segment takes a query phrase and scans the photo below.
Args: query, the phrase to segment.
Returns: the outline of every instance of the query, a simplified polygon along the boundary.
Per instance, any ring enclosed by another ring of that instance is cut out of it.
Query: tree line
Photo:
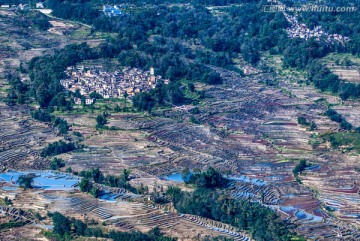
[[[58,212],[50,213],[48,214],[52,219],[54,227],[52,232],[50,231],[45,232],[45,236],[53,240],[72,240],[79,237],[90,237],[110,239],[116,241],[173,241],[177,240],[176,238],[166,237],[161,233],[159,228],[155,228],[151,230],[147,233],[142,233],[138,231],[127,232],[111,231],[106,231],[98,227],[91,227],[84,222],[78,219],[72,218],[65,216]]]
[[[247,200],[239,200],[228,198],[223,192],[205,188],[198,188],[193,192],[185,192],[175,187],[170,187],[167,191],[167,193],[171,198],[177,211],[181,213],[186,213],[200,216],[229,224],[244,230],[248,231],[255,240],[261,240],[265,241],[270,240],[290,240],[292,235],[286,225],[274,211],[257,203],[253,203]]]
[[[183,191],[178,187],[170,186],[166,192],[171,199],[177,211],[181,213],[187,213],[211,219],[232,225],[246,231],[256,240],[290,240],[293,235],[289,230],[287,223],[281,220],[280,216],[275,212],[269,208],[263,206],[259,203],[250,201],[245,199],[235,199],[228,197],[223,189],[230,181],[224,177],[220,172],[211,167],[203,172],[184,170],[182,177],[186,184],[195,184],[195,191],[191,192]]]
[[[79,172],[73,173],[83,177],[79,185],[81,191],[89,193],[95,197],[100,197],[101,192],[93,183],[101,184],[112,187],[125,188],[123,189],[131,191],[137,194],[138,190],[131,186],[129,182],[130,178],[130,170],[124,169],[122,173],[118,176],[114,175],[104,175],[98,168],[94,169],[95,168],[88,170],[84,170],[78,173]]]
[[[319,24],[331,33],[339,33],[351,37],[351,41],[343,45],[339,43],[329,44],[312,39],[308,41],[288,38],[285,30],[289,25],[282,13],[263,13],[260,8],[269,3],[265,1],[208,1],[204,0],[192,1],[190,6],[170,6],[169,4],[183,1],[154,1],[146,2],[148,7],[130,11],[118,18],[110,18],[99,12],[94,15],[90,11],[84,11],[79,15],[80,8],[96,9],[101,6],[93,1],[72,3],[55,0],[51,0],[60,17],[82,21],[93,25],[95,31],[115,32],[119,34],[117,41],[113,41],[110,48],[104,48],[103,53],[108,53],[114,57],[118,55],[113,53],[120,46],[124,51],[117,58],[126,65],[141,67],[156,66],[160,74],[173,79],[187,77],[191,79],[212,80],[205,75],[188,75],[198,70],[204,74],[204,65],[212,65],[234,69],[232,61],[239,53],[248,63],[257,64],[260,59],[261,52],[269,50],[271,54],[282,54],[284,58],[284,66],[304,69],[309,72],[310,80],[319,89],[339,94],[342,99],[355,98],[360,97],[360,85],[343,82],[318,62],[314,61],[331,52],[349,52],[358,56],[360,51],[359,28],[353,28],[353,18],[360,18],[355,14],[351,13],[347,14],[317,13],[313,16],[308,13],[301,13],[299,20],[306,23],[311,28]],[[220,16],[214,16],[205,6],[210,5],[228,5],[241,2],[241,6],[233,5],[221,10],[224,14]],[[145,110],[157,103],[156,98],[144,95],[138,98],[149,104],[138,104],[138,109]],[[191,66],[190,73],[186,73],[186,65],[192,62],[191,60],[202,64]],[[184,45],[184,40],[198,47],[194,51]],[[340,2],[336,1],[332,5],[339,6]],[[157,36],[149,41],[150,35]],[[144,2],[138,0],[139,7]],[[171,57],[171,62],[167,61],[167,57]],[[215,83],[221,82],[217,77]],[[291,1],[285,4],[293,4]]]

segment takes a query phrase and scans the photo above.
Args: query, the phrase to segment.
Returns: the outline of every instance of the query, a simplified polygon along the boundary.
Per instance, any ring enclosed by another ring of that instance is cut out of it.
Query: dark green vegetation
[[[53,156],[64,153],[72,151],[78,148],[77,147],[74,143],[71,142],[67,143],[61,140],[50,144],[45,148],[42,150],[41,155],[41,156],[45,157],[49,156]]]
[[[82,192],[86,192],[91,194],[92,196],[96,198],[99,197],[100,193],[100,191],[97,187],[93,185],[92,181],[91,181],[87,178],[83,178],[79,184],[80,189]]]
[[[345,149],[349,151],[354,150],[360,153],[360,133],[358,132],[352,133],[354,132],[343,132],[339,133],[333,133],[325,134],[323,137],[327,142],[328,140],[333,148],[346,147]]]
[[[160,232],[159,228],[155,228],[151,230],[147,233],[135,232],[120,232],[114,231],[106,232],[102,229],[98,227],[90,227],[86,224],[80,220],[74,218],[70,218],[63,215],[61,213],[55,212],[56,213],[50,214],[52,218],[54,227],[53,232],[46,232],[47,237],[57,241],[64,240],[73,240],[74,237],[86,237],[107,238],[116,241],[175,241],[175,238],[165,237]]]
[[[156,106],[170,106],[190,102],[184,96],[180,80],[199,81],[211,84],[221,83],[221,78],[209,65],[235,69],[233,61],[240,53],[244,60],[254,65],[258,64],[262,51],[268,51],[272,54],[283,54],[285,67],[305,69],[309,72],[309,80],[317,87],[324,91],[331,91],[340,95],[343,99],[359,97],[360,86],[342,81],[317,60],[331,52],[350,52],[355,55],[359,55],[358,28],[354,27],[352,17],[341,17],[357,15],[352,13],[328,17],[319,12],[315,18],[304,14],[301,20],[313,27],[318,20],[322,23],[329,19],[336,23],[326,25],[330,32],[334,32],[341,26],[347,29],[345,35],[350,35],[354,39],[344,46],[337,44],[327,45],[314,40],[289,39],[284,29],[289,25],[282,13],[265,13],[260,10],[268,1],[190,1],[190,5],[170,5],[174,3],[186,3],[182,1],[138,1],[134,2],[137,7],[126,8],[125,14],[117,18],[109,18],[100,11],[102,3],[92,0],[73,2],[54,0],[49,0],[48,4],[56,17],[80,21],[93,25],[93,31],[109,32],[118,34],[96,48],[91,48],[85,44],[68,46],[54,55],[35,58],[29,63],[29,70],[32,82],[30,91],[42,107],[51,109],[55,107],[68,109],[71,101],[63,95],[59,81],[64,75],[63,71],[66,67],[87,59],[108,58],[116,58],[121,65],[144,68],[154,67],[157,73],[171,80],[171,85],[159,84],[156,89],[147,93],[140,93],[134,99],[134,105],[138,110],[149,111]],[[221,9],[221,14],[215,16],[205,5],[227,6],[234,3],[242,4]],[[260,67],[267,71],[272,71],[264,66]]]
[[[309,167],[311,165],[309,164],[308,164],[306,160],[299,160],[301,161],[297,164],[293,170],[293,173],[296,181],[301,184],[302,183],[300,178],[299,177],[299,173],[300,173],[305,170],[305,168]]]
[[[171,83],[167,85],[161,83],[156,89],[149,92],[148,93],[144,92],[136,95],[133,99],[133,103],[136,108],[140,111],[146,111],[151,112],[151,109],[156,105],[166,105],[166,103],[170,103],[173,105],[179,105],[185,103],[185,98],[182,90],[180,85],[176,83]]]
[[[98,197],[100,194],[100,190],[96,187],[93,184],[93,182],[100,184],[106,185],[106,186],[122,188],[129,190],[133,192],[137,192],[137,190],[129,184],[130,176],[129,178],[130,172],[130,171],[126,169],[124,169],[122,174],[118,176],[112,175],[103,176],[105,175],[97,168],[98,169],[85,170],[87,171],[84,170],[79,173],[78,174],[83,177],[79,185],[81,191],[83,192],[87,192],[94,196],[94,197]]]
[[[46,110],[39,109],[31,112],[31,117],[42,122],[52,122],[53,126],[57,128],[59,132],[59,134],[67,134],[69,127],[68,122],[58,117],[55,117],[47,112]]]
[[[183,192],[179,189],[175,187],[170,187],[166,193],[171,197],[175,207],[179,212],[193,214],[230,224],[234,226],[248,231],[254,239],[266,241],[269,240],[290,240],[291,235],[286,226],[286,225],[274,211],[265,207],[258,203],[253,203],[246,200],[236,200],[227,198],[223,193],[210,189],[202,188],[196,189],[193,193]]]
[[[358,98],[360,94],[360,86],[342,81],[317,60],[331,52],[348,52],[359,57],[360,52],[359,23],[357,13],[332,13],[318,12],[314,14],[302,12],[299,19],[311,28],[319,24],[325,28],[329,33],[339,33],[352,39],[344,45],[339,43],[329,44],[322,43],[314,40],[307,41],[300,39],[289,39],[284,30],[289,25],[281,13],[265,13],[260,10],[268,1],[190,1],[191,6],[170,6],[171,3],[186,3],[182,1],[163,1],[161,5],[156,1],[137,1],[138,4],[143,4],[149,6],[144,8],[138,7],[136,11],[126,10],[126,14],[119,18],[108,18],[101,13],[97,11],[101,6],[98,2],[89,0],[79,3],[72,3],[55,0],[49,0],[50,6],[54,8],[54,15],[67,19],[83,21],[94,26],[94,31],[99,31],[119,33],[118,38],[118,44],[111,43],[104,48],[104,52],[111,53],[115,58],[118,53],[113,51],[121,47],[124,51],[117,57],[126,65],[141,67],[148,66],[154,66],[161,75],[171,79],[184,78],[202,80],[208,83],[218,83],[217,77],[213,78],[213,72],[206,73],[200,67],[203,63],[232,69],[232,59],[240,53],[247,62],[257,64],[260,59],[261,51],[270,50],[270,54],[283,54],[285,67],[293,67],[307,70],[310,75],[309,79],[314,85],[322,90],[337,93],[344,99],[351,98]],[[242,6],[233,6],[221,10],[223,14],[215,17],[204,5],[226,6],[234,3],[243,4]],[[330,6],[342,6],[346,4],[360,8],[359,4],[353,1],[342,1],[338,0],[325,3]],[[184,60],[193,60],[201,65],[194,65],[191,72],[203,71],[201,75],[190,76],[185,70],[191,61]],[[206,49],[196,47],[196,51],[192,51],[183,43],[191,41]],[[149,102],[153,102],[153,98],[142,96]],[[292,1],[284,1],[288,5],[297,4]],[[151,35],[161,36],[150,40]],[[139,109],[148,109],[141,104]],[[173,38],[180,39],[174,43]],[[169,62],[164,66],[164,60]],[[134,44],[139,48],[133,49]]]
[[[202,172],[197,172],[191,173],[189,169],[184,170],[182,174],[182,178],[186,184],[194,184],[196,187],[201,188],[220,188],[225,186],[228,182],[228,180],[222,176],[222,174],[210,166],[206,171]]]
[[[60,79],[65,77],[64,71],[66,67],[74,65],[79,62],[86,59],[91,59],[95,57],[94,50],[90,48],[87,44],[84,43],[79,45],[70,45],[61,50],[57,50],[54,55],[48,56],[36,57],[31,60],[28,66],[31,80],[31,86],[30,93],[32,95],[42,108],[46,108],[50,111],[57,109],[63,109],[67,110],[70,109],[71,104],[68,96],[62,92],[63,88],[60,83]]]
[[[17,222],[13,222],[1,223],[0,226],[0,230],[10,229],[18,227],[21,227],[27,224],[29,222],[23,221],[19,221]]]
[[[329,91],[333,93],[339,94],[340,97],[345,100],[349,98],[360,98],[360,84],[349,83],[339,79],[339,77],[331,72],[327,67],[318,60],[314,60],[306,66],[307,72],[308,70],[309,80],[318,88],[323,91]]]
[[[6,196],[5,198],[1,199],[0,200],[0,204],[3,205],[7,206],[12,205],[12,201]]]
[[[350,37],[350,42],[345,46],[347,51],[358,57],[360,56],[360,17],[358,12],[359,8],[359,2],[351,0],[327,0],[322,3],[327,6],[353,6],[357,7],[357,11],[353,13],[338,13],[322,11],[323,12],[301,12],[300,16],[300,20],[308,26],[312,28],[318,25],[322,26],[325,30],[331,34],[339,34]],[[294,1],[285,1],[289,4],[294,4]],[[341,52],[341,49],[337,50]],[[340,48],[339,46],[336,48]]]
[[[108,123],[107,120],[107,116],[109,116],[105,113],[102,114],[97,116],[96,120],[97,124],[96,123],[96,128],[102,128]]]
[[[345,120],[341,115],[334,110],[332,109],[328,109],[325,113],[325,115],[329,117],[331,120],[336,122],[339,123],[341,128],[347,130],[351,130],[353,127],[350,123]]]
[[[64,160],[63,160],[60,158],[55,158],[51,161],[50,166],[50,168],[53,170],[57,170],[65,166],[65,164]]]
[[[317,127],[314,121],[308,122],[306,118],[307,117],[301,116],[299,117],[298,117],[297,121],[299,125],[308,126],[310,127],[308,128],[312,131]]]
[[[49,102],[62,91],[59,82],[63,73],[58,71],[85,59],[102,58],[117,58],[122,65],[126,66],[146,68],[153,66],[157,73],[171,80],[171,84],[167,86],[159,84],[157,88],[149,93],[143,93],[134,98],[134,106],[140,110],[151,110],[152,106],[175,105],[187,102],[183,95],[179,80],[201,81],[210,84],[222,83],[220,76],[207,65],[213,65],[228,68],[233,68],[231,58],[236,58],[239,53],[243,54],[244,58],[250,62],[257,63],[259,59],[259,51],[268,49],[276,44],[276,39],[285,32],[281,29],[288,24],[281,14],[270,16],[276,19],[275,23],[269,26],[269,17],[258,12],[258,5],[252,4],[245,8],[234,7],[226,10],[229,17],[223,17],[220,21],[209,12],[204,6],[198,5],[190,7],[171,7],[163,5],[157,5],[147,8],[142,8],[125,15],[118,19],[111,19],[104,16],[97,9],[96,2],[74,3],[55,1],[48,1],[54,9],[53,15],[69,19],[78,20],[93,24],[94,30],[119,33],[115,38],[109,40],[95,49],[91,49],[84,45],[70,46],[52,56],[37,58],[30,62],[29,69],[33,85],[32,91],[35,97],[42,107],[51,107],[55,104]],[[262,30],[261,37],[257,37],[259,35],[261,23],[254,25],[249,29],[248,21],[266,23],[268,27]],[[196,43],[195,48],[190,48],[187,43],[198,38],[200,42]],[[249,34],[245,34],[244,30],[249,30]],[[230,30],[227,26],[234,26]],[[44,81],[51,77],[51,81]],[[253,39],[258,38],[259,42]]]
[[[197,187],[193,193],[181,191],[178,187],[168,187],[167,194],[171,199],[178,212],[196,215],[226,223],[247,231],[251,234],[254,239],[259,240],[289,240],[292,235],[288,230],[286,225],[274,211],[265,207],[258,203],[253,203],[247,200],[237,200],[229,198],[223,193],[221,189],[215,190],[215,188],[223,187],[229,181],[225,178],[216,170],[210,167],[204,172],[200,172],[192,173],[187,170],[184,171],[182,176],[185,182],[195,184]]]
[[[53,122],[53,126],[58,128],[59,133],[61,134],[65,134],[67,133],[69,129],[69,125],[68,125],[67,121],[60,118],[55,118]]]
[[[19,104],[25,104],[28,97],[28,93],[29,88],[28,84],[25,83],[21,81],[19,76],[18,73],[14,72],[8,72],[5,76],[7,80],[11,87],[8,93],[7,92],[7,97],[5,101],[8,105]]]
[[[30,174],[26,175],[22,175],[18,178],[17,183],[20,185],[18,186],[25,188],[23,189],[33,188],[34,180],[34,175]]]
[[[294,175],[298,175],[300,173],[305,170],[306,167],[310,166],[309,163],[308,165],[306,160],[300,160],[300,161],[295,167],[293,171]]]
[[[40,30],[45,31],[49,29],[52,26],[49,21],[49,17],[36,11],[25,11],[27,12],[22,12],[23,17],[21,21],[22,21],[23,26],[34,26],[38,28]]]

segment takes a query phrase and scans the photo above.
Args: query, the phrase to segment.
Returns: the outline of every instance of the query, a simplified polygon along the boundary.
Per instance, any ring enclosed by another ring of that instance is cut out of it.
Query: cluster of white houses
[[[16,10],[18,9],[23,11],[28,10],[32,9],[31,8],[29,4],[18,4],[20,5],[12,4],[2,4],[1,6],[0,4],[0,8]],[[32,7],[36,9],[44,9],[45,7],[43,2],[36,2]]]
[[[115,6],[109,5],[103,5],[103,10],[104,14],[110,17],[114,17],[122,15],[123,13],[120,7],[122,6],[113,5]]]
[[[152,67],[149,71],[145,71],[135,68],[125,68],[120,71],[108,72],[103,70],[102,66],[96,66],[89,68],[82,66],[75,67],[71,66],[65,71],[67,78],[60,81],[61,83],[66,89],[74,92],[78,89],[85,98],[86,104],[90,104],[94,101],[89,97],[94,91],[99,94],[104,98],[116,98],[123,97],[125,93],[130,97],[136,94],[136,93],[148,91],[156,86],[157,82],[161,80],[166,84],[169,84],[169,79],[162,80],[162,76],[156,76]],[[81,100],[75,98],[75,104],[80,104]]]
[[[295,17],[288,14],[284,13],[284,15],[289,22],[291,23],[291,27],[286,30],[289,37],[292,38],[302,38],[307,40],[311,38],[314,38],[319,41],[319,40],[323,39],[325,42],[330,43],[339,42],[343,44],[348,41],[349,41],[349,38],[338,34],[329,34],[322,29],[321,26],[317,26],[313,29],[309,29],[305,24],[301,24]]]

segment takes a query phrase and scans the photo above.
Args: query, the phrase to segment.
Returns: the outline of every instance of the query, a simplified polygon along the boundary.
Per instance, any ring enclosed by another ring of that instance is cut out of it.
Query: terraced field
[[[322,137],[330,132],[338,133],[339,125],[323,114],[330,105],[355,127],[359,127],[360,104],[354,101],[342,101],[338,98],[325,93],[320,93],[310,86],[298,81],[293,73],[281,74],[275,77],[257,71],[243,78],[235,72],[213,67],[222,77],[225,83],[214,86],[200,85],[206,95],[199,105],[199,114],[194,114],[189,111],[194,106],[187,106],[155,110],[152,114],[138,113],[110,113],[108,126],[114,126],[117,130],[95,130],[96,114],[90,112],[58,114],[72,124],[71,131],[79,131],[83,136],[84,149],[60,155],[67,165],[62,170],[71,167],[74,172],[98,167],[103,173],[117,175],[125,169],[131,169],[131,184],[137,187],[141,185],[148,186],[149,190],[167,188],[170,184],[189,190],[183,183],[163,178],[170,174],[179,174],[186,168],[203,170],[212,165],[232,180],[225,191],[233,199],[248,199],[272,208],[300,234],[315,240],[360,240],[359,152],[343,147],[335,150]],[[32,219],[31,213],[19,210],[35,210],[45,216],[47,211],[60,211],[64,214],[84,220],[91,219],[105,223],[108,228],[125,231],[136,230],[147,231],[154,227],[159,227],[168,235],[185,239],[223,235],[238,240],[250,240],[250,235],[229,225],[190,215],[177,213],[170,205],[151,205],[146,196],[134,194],[122,189],[98,186],[105,194],[98,199],[78,192],[77,184],[67,190],[48,190],[40,188],[33,191],[17,189],[11,181],[1,180],[0,197],[9,197],[13,202],[13,208],[1,207],[1,211],[16,219]],[[35,105],[22,105],[8,106],[0,101],[0,165],[2,170],[11,169],[23,170],[48,168],[50,160],[40,157],[39,153],[47,144],[64,138],[56,133],[51,126],[34,120],[28,115]],[[71,25],[72,34],[65,38],[61,33],[65,25],[54,22],[54,28],[49,32],[31,32],[33,38],[39,38],[36,42],[6,26],[15,21],[15,15],[0,11],[0,42],[8,47],[0,50],[0,98],[4,99],[8,86],[4,78],[5,68],[19,66],[20,62],[26,62],[34,56],[52,52],[54,47],[63,46],[68,43],[87,41],[98,44],[82,26]],[[300,183],[294,178],[293,170],[300,159],[307,159],[312,164],[299,175]],[[51,224],[49,219],[35,221],[24,226],[33,228],[32,239],[38,234],[40,228]],[[298,124],[298,116],[305,116],[306,120],[315,122],[316,126],[314,130]],[[277,85],[271,86],[264,85],[266,79],[276,80]],[[8,236],[0,234],[0,238],[12,237],[10,232]],[[15,41],[7,42],[8,35]],[[23,46],[31,44],[28,50]],[[24,51],[21,56],[15,52]],[[193,123],[192,118],[196,119],[198,124]],[[4,222],[9,221],[7,215]],[[75,138],[69,135],[65,138]]]

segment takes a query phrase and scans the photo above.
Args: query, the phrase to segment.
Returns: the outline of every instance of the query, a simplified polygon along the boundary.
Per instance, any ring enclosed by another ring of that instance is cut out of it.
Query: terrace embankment
[[[72,125],[72,131],[79,131],[84,137],[84,149],[61,155],[67,166],[76,171],[99,168],[106,174],[120,174],[123,169],[131,169],[131,184],[138,186],[142,184],[149,187],[166,186],[175,183],[160,178],[168,174],[181,172],[184,168],[201,169],[212,166],[233,178],[226,192],[234,198],[248,198],[262,203],[277,211],[284,218],[297,225],[297,232],[314,239],[335,240],[350,240],[359,238],[359,231],[355,228],[359,221],[359,197],[358,153],[352,152],[343,152],[329,148],[329,144],[321,140],[321,135],[339,130],[338,124],[331,121],[323,114],[331,103],[354,127],[359,125],[358,120],[360,105],[355,102],[342,102],[336,97],[317,92],[312,87],[280,77],[277,86],[267,86],[262,83],[273,76],[259,73],[242,77],[235,72],[214,68],[223,76],[224,84],[215,86],[201,86],[206,96],[199,105],[199,113],[195,114],[184,108],[172,108],[153,111],[153,115],[138,113],[112,113],[108,118],[110,126],[116,126],[115,130],[94,130],[96,114],[73,114],[61,116]],[[204,235],[225,235],[245,240],[240,231],[228,226],[198,217],[167,213],[157,207],[146,205],[143,197],[136,197],[136,202],[128,202],[129,197],[120,190],[113,190],[117,196],[112,202],[101,201],[76,191],[66,192],[59,190],[14,191],[0,190],[2,194],[18,193],[12,196],[15,208],[34,209],[44,214],[48,211],[60,211],[68,215],[82,219],[87,217],[108,223],[108,227],[123,230],[147,230],[158,225],[167,233],[184,239]],[[0,143],[0,165],[19,169],[30,168],[38,169],[46,166],[48,161],[39,157],[40,150],[48,143],[59,139],[50,127],[31,119],[28,113],[33,106],[19,105],[11,107],[1,104]],[[68,26],[69,36],[65,38],[56,29],[46,33],[32,29],[29,36],[24,29],[16,30],[8,26],[16,20],[16,15],[1,12],[0,41],[5,44],[1,53],[1,72],[7,66],[17,67],[37,55],[51,52],[53,48],[74,42],[92,40],[83,27]],[[312,165],[299,176],[303,184],[297,183],[292,172],[299,159],[308,159]],[[311,131],[309,127],[298,125],[298,116],[305,116],[306,120],[315,122],[316,128]],[[7,85],[1,78],[1,98],[5,96]],[[53,23],[54,28],[66,28],[66,24]],[[45,220],[42,225],[50,225],[50,220]],[[25,54],[17,55],[22,49]]]
[[[358,182],[355,173],[356,161],[358,157],[332,150],[317,137],[330,131],[335,131],[339,128],[337,123],[331,121],[323,114],[327,108],[323,101],[316,101],[327,96],[308,87],[301,92],[299,87],[283,84],[296,94],[260,84],[259,79],[270,78],[265,75],[242,77],[233,72],[217,69],[222,74],[225,84],[213,87],[205,87],[205,99],[199,106],[199,114],[194,114],[179,107],[155,112],[153,116],[138,114],[114,114],[109,117],[110,125],[118,127],[116,131],[104,131],[90,132],[95,123],[87,124],[86,119],[95,118],[90,116],[82,116],[73,120],[75,129],[85,134],[85,142],[89,149],[82,153],[72,153],[64,155],[64,159],[69,160],[68,164],[79,170],[91,167],[98,167],[108,173],[118,173],[125,168],[129,168],[133,171],[134,183],[152,185],[156,182],[166,186],[168,181],[156,179],[170,173],[179,172],[185,168],[196,169],[203,169],[209,166],[213,166],[225,173],[230,173],[238,179],[234,185],[229,188],[229,193],[235,198],[250,198],[256,201],[260,201],[276,210],[285,218],[299,225],[298,231],[309,237],[335,238],[337,236],[344,238],[356,237],[358,232],[350,225],[356,225],[359,202],[356,198],[347,198],[340,194],[336,197],[346,203],[335,212],[329,213],[329,204],[322,196],[331,195],[337,191],[341,193],[350,191],[357,195]],[[299,159],[308,159],[316,167],[308,170],[300,176],[305,186],[295,181],[292,171]],[[297,123],[298,116],[305,116],[307,120],[316,122],[316,129],[312,130]],[[341,184],[340,178],[346,170],[350,173],[349,179]],[[199,123],[195,124],[189,121],[193,115]],[[329,178],[333,179],[333,184],[329,184]],[[355,182],[349,183],[353,177]],[[334,219],[334,215],[342,220]],[[311,142],[318,140],[316,144]]]
[[[55,131],[47,125],[33,120],[29,116],[30,109],[25,106],[17,106],[9,107],[0,102],[1,109],[0,116],[1,120],[0,127],[1,132],[0,137],[1,148],[0,151],[0,165],[4,168],[11,168],[26,169],[31,168],[38,169],[47,167],[48,163],[45,159],[40,156],[41,150],[50,142],[56,141],[61,138],[56,136]]]

